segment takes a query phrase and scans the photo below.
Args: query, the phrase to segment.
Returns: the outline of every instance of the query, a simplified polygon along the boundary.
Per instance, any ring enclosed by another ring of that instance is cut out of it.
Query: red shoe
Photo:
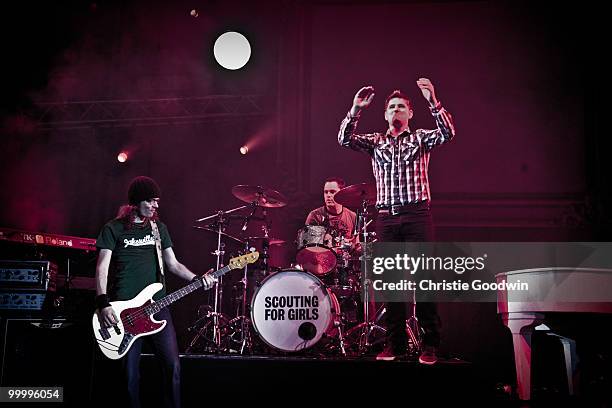
[[[436,348],[431,346],[425,346],[423,350],[423,351],[419,357],[419,363],[426,365],[431,365],[435,364],[438,360],[436,352],[437,352]]]
[[[382,352],[377,355],[376,360],[381,361],[392,361],[396,359],[397,357],[390,346],[387,346]]]

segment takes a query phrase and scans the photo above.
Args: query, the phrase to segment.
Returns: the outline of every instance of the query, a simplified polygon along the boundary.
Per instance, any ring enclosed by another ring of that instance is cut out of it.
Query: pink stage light
[[[123,151],[119,153],[117,157],[118,162],[123,163],[125,163],[128,159],[128,153]]]

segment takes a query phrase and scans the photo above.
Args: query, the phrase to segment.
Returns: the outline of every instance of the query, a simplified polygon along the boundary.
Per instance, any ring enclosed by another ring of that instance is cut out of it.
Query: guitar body
[[[159,332],[166,326],[167,322],[155,320],[152,316],[165,307],[198,289],[203,287],[203,279],[194,279],[191,283],[155,302],[152,299],[155,293],[159,292],[164,286],[160,283],[154,283],[146,287],[133,299],[125,301],[116,301],[110,303],[119,321],[112,327],[108,328],[102,327],[99,318],[99,311],[95,312],[92,318],[92,325],[96,341],[103,354],[110,359],[116,360],[125,356],[136,339]],[[249,253],[230,259],[228,265],[206,275],[215,279],[231,270],[244,268],[247,264],[254,263],[259,257],[259,252],[249,252]]]
[[[106,357],[114,360],[122,358],[129,350],[134,342],[137,338],[157,333],[165,327],[167,321],[157,321],[151,316],[145,313],[138,313],[139,310],[151,304],[153,295],[163,288],[162,283],[153,283],[141,291],[137,296],[130,300],[110,302],[119,320],[115,326],[108,328],[103,328],[100,323],[97,311],[93,316],[92,323],[95,338],[98,344],[100,349]]]

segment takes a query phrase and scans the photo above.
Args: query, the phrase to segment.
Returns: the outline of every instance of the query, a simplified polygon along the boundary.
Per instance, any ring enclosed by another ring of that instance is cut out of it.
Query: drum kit
[[[220,311],[223,300],[223,284],[221,280],[215,285],[212,305],[201,306],[194,324],[188,329],[193,335],[186,352],[258,354],[281,354],[301,351],[326,356],[358,356],[372,352],[384,342],[385,329],[377,324],[384,312],[382,307],[376,311],[370,292],[370,283],[363,278],[361,248],[366,248],[366,244],[375,240],[375,233],[367,231],[372,220],[367,210],[374,204],[376,193],[374,185],[364,183],[350,186],[339,191],[334,198],[340,204],[357,210],[357,220],[353,231],[339,231],[329,226],[307,225],[297,231],[295,263],[289,269],[270,266],[270,247],[287,243],[283,240],[271,237],[267,209],[280,208],[288,204],[287,198],[277,191],[263,186],[237,185],[232,188],[232,194],[246,204],[226,211],[222,210],[198,220],[195,229],[216,234],[216,269],[222,267],[226,243],[241,245],[243,252],[257,249],[260,253],[261,266],[244,268],[237,292],[231,299],[236,315],[233,319]],[[256,220],[262,222],[261,234],[243,238],[227,234],[227,228],[233,220],[240,220],[242,232],[246,231],[250,222]]]

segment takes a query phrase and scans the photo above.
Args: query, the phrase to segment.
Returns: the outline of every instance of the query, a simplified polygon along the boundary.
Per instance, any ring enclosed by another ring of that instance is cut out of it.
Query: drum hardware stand
[[[250,204],[251,208],[251,212],[248,216],[244,217],[244,222],[241,229],[242,232],[246,231],[248,227],[248,224],[250,220],[254,215],[257,210],[258,206],[258,203],[259,202],[255,201]]]
[[[422,346],[422,333],[423,331],[418,322],[418,318],[416,316],[416,309],[415,292],[413,291],[413,296],[410,314],[406,321],[406,329],[408,340],[408,354],[416,356],[416,355],[420,354]],[[373,322],[379,322],[386,312],[386,307],[381,306],[376,315]]]
[[[240,340],[237,341],[240,343],[240,348],[239,353],[242,355],[245,351],[245,347],[250,353],[252,350],[252,342],[250,330],[250,320],[247,316],[247,297],[248,275],[248,263],[244,268],[243,276],[240,282],[242,285],[242,296],[240,308],[238,312],[238,316],[231,320],[229,324],[235,324],[236,322],[240,322],[240,326],[232,326],[236,327],[230,335],[230,337],[236,334],[236,331],[240,330]],[[246,242],[246,252],[253,252],[255,248],[249,248],[249,242]]]
[[[186,349],[186,353],[190,353],[197,343],[201,337],[205,337],[206,330],[208,329],[212,322],[213,324],[215,319],[211,320],[210,319],[213,315],[212,309],[207,311],[206,315],[198,319],[192,326],[187,329],[188,331],[192,331],[197,329],[197,332]],[[209,306],[206,307],[209,308]]]
[[[339,313],[336,314],[334,318],[333,325],[337,328],[338,332],[337,338],[339,347],[342,354],[342,356],[346,357],[345,339],[344,332],[343,327],[344,329],[346,318],[340,307]],[[328,286],[324,284],[325,289],[330,293],[335,293]],[[337,277],[335,277],[334,280],[336,286],[339,286],[339,282]]]
[[[334,326],[337,328],[338,332],[338,339],[340,350],[342,354],[342,356],[346,357],[345,341],[343,332],[344,322],[344,317],[342,313],[340,313],[340,316],[335,318],[334,322]]]
[[[422,336],[421,338],[422,329],[420,325],[416,316],[416,290],[412,290],[412,295],[411,312],[406,321],[406,329],[408,337],[408,346],[409,354],[416,355],[420,354],[422,343]]]
[[[373,344],[370,341],[371,336],[375,331],[386,332],[384,328],[376,324],[376,321],[370,321],[370,289],[371,283],[367,271],[368,243],[370,237],[375,237],[375,232],[368,232],[367,229],[372,220],[366,222],[367,212],[367,200],[363,199],[361,207],[358,212],[358,217],[354,232],[362,236],[361,244],[363,249],[362,258],[364,268],[363,275],[363,298],[364,322],[349,330],[348,335],[358,332],[358,353],[362,355],[367,353]]]
[[[220,311],[223,295],[223,277],[221,276],[215,286],[214,299],[214,310],[212,314],[213,318],[213,339],[217,353],[221,351]],[[216,270],[220,269],[223,262],[223,258],[225,253],[224,246],[221,241],[221,236],[226,224],[226,220],[223,211],[219,211],[218,214],[216,224],[218,234],[217,235],[217,248],[213,253],[216,257]]]
[[[208,226],[215,227],[217,234],[217,245],[216,250],[211,253],[216,256],[216,270],[220,269],[223,262],[225,244],[221,242],[222,235],[227,225],[228,221],[226,216],[232,213],[249,207],[247,204],[227,211],[220,210],[215,214],[195,220],[198,222],[206,221],[215,218],[217,220]],[[221,275],[215,285],[214,298],[214,304],[213,311],[208,313],[206,318],[212,317],[213,321],[213,340],[215,347],[215,352],[222,352],[222,339],[220,323],[221,314],[220,309],[223,297],[223,278]],[[198,338],[202,336],[209,324],[207,322],[198,332],[190,344],[190,348],[194,345]]]
[[[269,274],[269,240],[265,239],[262,244],[262,264],[264,272],[264,277],[267,277]],[[269,238],[270,226],[267,217],[267,212],[264,207],[262,213],[262,218],[264,222],[261,228],[264,234],[264,237]]]
[[[232,194],[239,199],[247,204],[225,211],[221,210],[214,214],[197,219],[196,223],[207,221],[215,219],[213,223],[206,226],[193,226],[196,228],[211,231],[217,234],[217,248],[213,253],[216,257],[216,269],[220,269],[223,262],[225,244],[221,242],[222,235],[241,243],[245,242],[224,232],[229,219],[236,218],[243,219],[242,231],[246,230],[249,222],[254,216],[258,207],[270,207],[279,208],[287,205],[287,198],[277,191],[261,186],[237,185],[232,188]],[[210,326],[212,319],[213,336],[215,347],[215,352],[220,353],[225,347],[222,342],[222,337],[228,338],[228,330],[237,319],[230,320],[220,310],[223,296],[222,280],[221,276],[215,286],[214,299],[214,309],[198,320],[189,330],[193,330],[204,322],[203,326],[190,344],[190,349],[198,339],[202,336]],[[247,217],[232,214],[243,209],[251,209],[250,213]],[[239,317],[243,318],[242,327],[249,323],[244,315]],[[242,352],[247,344],[243,337]],[[243,290],[246,291],[246,279],[245,277]],[[243,295],[243,303],[247,296]],[[229,335],[235,335],[235,331]]]
[[[234,330],[228,335],[235,343],[240,343],[239,354],[243,355],[247,349],[251,353],[253,345],[250,329],[250,325],[251,323],[247,316],[242,315],[235,318],[228,322],[228,326]],[[236,339],[232,338],[239,333],[240,337]]]
[[[245,353],[245,349],[252,353],[252,341],[250,328],[251,322],[247,315],[247,301],[248,273],[249,267],[247,263],[244,268],[243,276],[240,282],[242,286],[241,304],[236,317],[230,321],[230,327],[235,328],[230,335],[230,338],[239,332],[240,336],[237,342],[241,344],[239,352],[241,355]],[[254,219],[264,221],[264,225],[262,225],[262,230],[265,238],[269,238],[269,227],[267,221],[267,213],[264,206],[261,217],[254,216],[259,206],[258,201],[253,201],[251,204],[252,209],[249,215],[245,218],[241,231],[247,231],[249,220]],[[265,272],[264,276],[267,276],[268,268],[268,258],[269,242],[264,238],[262,245],[262,264]],[[247,239],[245,246],[245,252],[254,252],[255,248],[250,247],[250,243]],[[240,324],[236,325],[237,321]]]
[[[243,232],[247,230],[249,221],[252,219],[260,221],[263,221],[263,225],[260,227],[263,232],[263,237],[265,238],[262,243],[262,251],[260,257],[264,272],[264,276],[267,276],[269,272],[268,266],[269,264],[269,241],[266,239],[270,237],[269,236],[270,228],[267,217],[267,212],[266,207],[262,207],[262,216],[254,216],[257,210],[260,206],[258,201],[254,201],[249,205],[252,209],[249,215],[244,218],[244,222],[241,231]],[[249,249],[247,241],[247,252]]]

